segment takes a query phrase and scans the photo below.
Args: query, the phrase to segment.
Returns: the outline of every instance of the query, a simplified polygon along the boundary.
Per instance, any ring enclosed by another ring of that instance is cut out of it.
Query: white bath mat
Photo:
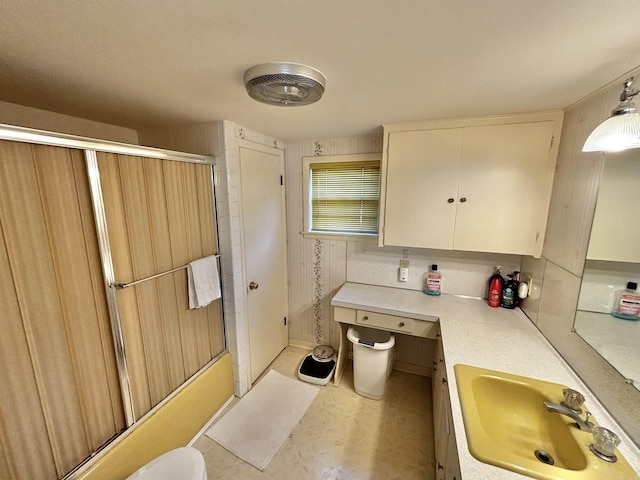
[[[311,404],[319,390],[317,387],[292,379],[270,370],[256,386],[248,393],[227,413],[207,431],[206,435],[238,457],[262,471],[267,465]]]

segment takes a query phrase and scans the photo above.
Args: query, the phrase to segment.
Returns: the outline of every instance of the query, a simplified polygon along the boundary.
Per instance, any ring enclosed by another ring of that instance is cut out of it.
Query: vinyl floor
[[[202,452],[207,466],[208,480],[236,479],[355,480],[375,479],[430,480],[434,478],[434,458],[433,425],[430,378],[393,370],[388,382],[385,398],[379,402],[355,394],[351,364],[348,364],[339,387],[334,387],[333,382],[321,387],[318,395],[299,423],[263,472],[244,462],[204,435],[197,439],[194,446]],[[292,378],[297,378],[297,369],[308,350],[288,346],[269,367]],[[239,399],[235,399],[226,409],[232,407]]]

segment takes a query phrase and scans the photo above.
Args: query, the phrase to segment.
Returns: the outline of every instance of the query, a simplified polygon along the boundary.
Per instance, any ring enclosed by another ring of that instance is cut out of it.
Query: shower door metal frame
[[[98,152],[112,153],[133,156],[211,165],[212,198],[211,199],[216,220],[214,224],[216,229],[216,248],[219,255],[219,238],[217,234],[217,221],[215,180],[214,173],[215,157],[173,151],[115,142],[98,140],[84,137],[0,124],[0,140],[5,140],[78,149],[84,152],[102,267],[103,277],[113,339],[124,413],[126,428],[131,427],[138,419],[135,413],[121,322],[116,295],[117,289],[111,287],[116,283],[114,271],[99,173],[97,157]],[[223,305],[221,305],[223,328],[224,353],[227,349]],[[211,364],[209,361],[203,368]]]

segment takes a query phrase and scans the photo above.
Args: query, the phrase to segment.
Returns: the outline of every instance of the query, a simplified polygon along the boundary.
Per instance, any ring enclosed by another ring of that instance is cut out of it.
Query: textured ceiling
[[[377,132],[383,123],[564,108],[640,64],[640,1],[636,0],[113,0],[1,0],[0,5],[0,100],[133,128],[227,119],[283,140],[306,139]],[[242,84],[243,71],[256,64],[275,61],[297,62],[314,66],[327,76],[326,95],[315,105],[291,108],[267,106],[249,99]]]

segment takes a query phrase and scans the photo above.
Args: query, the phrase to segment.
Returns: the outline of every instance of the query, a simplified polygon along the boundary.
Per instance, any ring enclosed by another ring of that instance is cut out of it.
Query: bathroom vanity
[[[371,286],[354,283],[346,283],[332,299],[334,320],[340,323],[341,333],[336,370],[334,377],[334,385],[339,385],[346,363],[348,350],[348,341],[346,334],[349,325],[357,325],[420,337],[436,339],[438,331],[438,317],[431,314],[426,314],[422,302],[424,295],[420,292],[408,290],[379,287],[373,287],[376,291],[371,291]]]
[[[443,430],[452,438],[435,438],[436,443],[445,441],[450,451],[445,454],[450,459],[455,452],[459,460],[459,473],[454,462],[451,470],[457,473],[456,479],[470,480],[490,478],[494,480],[528,478],[516,473],[481,462],[472,456],[469,451],[454,368],[458,363],[566,385],[583,393],[587,398],[586,403],[599,424],[613,430],[623,440],[618,450],[636,471],[640,473],[640,451],[573,371],[540,333],[522,311],[489,307],[484,300],[450,295],[431,297],[417,291],[353,283],[346,283],[333,298],[334,320],[340,322],[344,337],[348,324],[363,324],[374,319],[368,326],[391,331],[435,338],[440,328],[441,350],[437,351],[444,367],[435,372],[439,379],[446,378],[443,398],[447,400],[447,405],[438,406],[438,411],[450,413],[449,426]],[[346,339],[341,339],[338,364],[343,371],[348,349]],[[444,466],[447,459],[437,458],[436,462]],[[438,423],[440,418],[434,418],[434,423]],[[454,478],[448,476],[436,478]]]

